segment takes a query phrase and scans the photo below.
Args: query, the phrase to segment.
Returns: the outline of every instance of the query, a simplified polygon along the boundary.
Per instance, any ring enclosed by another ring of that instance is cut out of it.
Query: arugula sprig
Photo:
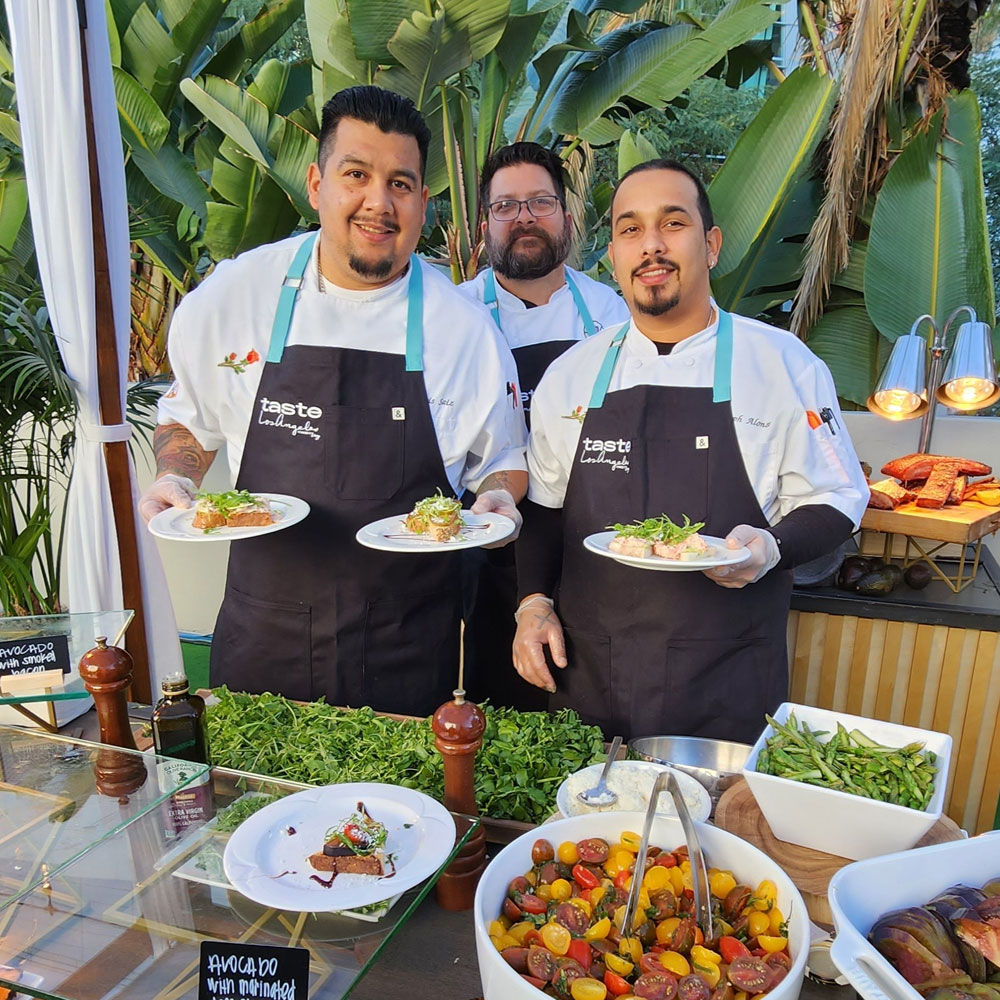
[[[688,516],[684,514],[684,525],[676,525],[666,514],[657,517],[653,517],[642,520],[637,520],[630,524],[617,523],[607,526],[608,530],[615,530],[619,536],[640,538],[652,542],[663,542],[667,544],[678,544],[696,533],[704,526],[704,522],[691,522]]]

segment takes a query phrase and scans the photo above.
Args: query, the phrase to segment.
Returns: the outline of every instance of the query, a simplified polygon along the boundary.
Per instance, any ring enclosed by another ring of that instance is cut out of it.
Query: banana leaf
[[[649,139],[637,132],[625,131],[621,136],[618,149],[618,175],[619,179],[631,169],[639,164],[658,157],[659,153]]]
[[[878,332],[862,306],[846,306],[827,310],[810,332],[807,346],[825,362],[830,369],[840,398],[863,406],[877,378],[878,350]]]
[[[822,76],[812,69],[803,67],[794,71],[772,94],[741,137],[710,185],[709,193],[717,223],[723,231],[723,243],[717,267],[721,276],[735,270],[758,238],[791,196],[808,167],[826,128],[836,97],[836,85],[830,76]]]
[[[25,179],[9,179],[5,177],[0,180],[0,248],[6,251],[12,249],[24,222],[27,210],[27,188]]]

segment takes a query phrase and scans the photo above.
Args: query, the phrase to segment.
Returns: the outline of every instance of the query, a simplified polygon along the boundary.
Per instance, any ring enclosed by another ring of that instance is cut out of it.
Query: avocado
[[[857,581],[855,589],[860,595],[872,597],[880,597],[888,595],[902,580],[902,573],[897,566],[883,565],[878,568],[869,571]]]
[[[926,563],[920,562],[913,564],[905,569],[903,577],[905,582],[910,588],[918,590],[924,589],[932,580],[933,574],[929,566]]]
[[[872,569],[872,560],[858,555],[853,555],[844,559],[838,572],[837,581],[838,588],[849,591],[854,591],[859,580]]]

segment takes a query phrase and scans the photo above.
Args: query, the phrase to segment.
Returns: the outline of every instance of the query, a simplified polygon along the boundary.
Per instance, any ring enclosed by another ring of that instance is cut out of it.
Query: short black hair
[[[651,170],[661,170],[677,172],[687,175],[693,182],[697,190],[697,206],[706,233],[715,226],[711,205],[707,192],[703,183],[698,175],[680,161],[664,158],[656,158],[641,163],[633,167],[622,176],[615,187],[611,201],[610,216],[613,224],[613,208],[615,197],[623,182],[634,174]]]
[[[348,118],[377,126],[382,132],[413,136],[418,144],[421,164],[421,179],[425,174],[431,133],[421,113],[410,99],[380,87],[369,85],[360,85],[341,90],[330,98],[323,107],[318,150],[318,164],[323,167],[337,127],[341,119]]]
[[[503,168],[523,163],[541,166],[552,177],[555,193],[565,207],[566,195],[563,161],[557,153],[534,142],[517,142],[496,150],[487,161],[482,170],[480,180],[480,199],[484,207],[488,205],[490,185],[495,174]]]

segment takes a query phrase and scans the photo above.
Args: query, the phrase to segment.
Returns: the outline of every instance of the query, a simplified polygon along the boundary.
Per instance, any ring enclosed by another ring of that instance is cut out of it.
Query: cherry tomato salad
[[[640,868],[637,864],[640,835],[626,830],[615,844],[597,837],[555,845],[541,838],[532,845],[532,869],[511,881],[500,913],[488,928],[491,940],[506,962],[527,981],[546,994],[568,1000],[603,1000],[607,997],[646,1000],[747,1000],[764,996],[785,978],[791,966],[785,917],[777,906],[776,884],[767,879],[755,887],[740,883],[729,870],[708,869],[716,939],[706,942],[694,916],[691,867],[685,846],[672,851],[650,846]],[[642,879],[633,927],[626,933],[622,926],[629,889],[638,870]]]

